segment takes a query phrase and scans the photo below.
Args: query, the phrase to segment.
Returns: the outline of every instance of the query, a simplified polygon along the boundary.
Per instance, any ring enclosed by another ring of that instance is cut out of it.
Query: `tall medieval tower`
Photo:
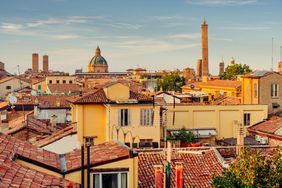
[[[209,71],[208,54],[208,26],[205,20],[204,21],[202,25],[201,24],[202,41],[202,76],[209,76]]]

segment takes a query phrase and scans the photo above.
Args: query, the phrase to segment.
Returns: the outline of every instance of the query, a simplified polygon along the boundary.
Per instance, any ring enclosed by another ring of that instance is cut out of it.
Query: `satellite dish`
[[[219,91],[220,95],[224,95],[224,91],[222,90]]]
[[[195,85],[190,85],[190,89],[194,89],[195,87]]]
[[[31,92],[32,97],[33,96],[37,96],[37,91],[33,90]]]
[[[8,97],[9,103],[13,105],[17,103],[17,98],[15,96],[11,95]]]

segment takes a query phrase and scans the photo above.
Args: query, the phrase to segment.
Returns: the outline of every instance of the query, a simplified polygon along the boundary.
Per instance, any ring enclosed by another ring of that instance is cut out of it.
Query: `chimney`
[[[163,166],[161,165],[156,165],[154,166],[155,172],[155,188],[163,188]]]
[[[181,162],[177,162],[175,168],[175,188],[184,188],[184,184],[183,171],[183,163]]]
[[[34,73],[38,73],[39,71],[39,57],[37,53],[33,53],[32,56],[32,72]]]
[[[57,117],[55,114],[51,116],[51,129],[52,131],[56,131],[57,121]]]
[[[236,154],[239,156],[241,152],[241,150],[244,146],[244,125],[243,127],[242,123],[238,123],[237,121],[237,141],[236,150]]]
[[[44,55],[43,58],[43,71],[44,73],[48,73],[49,71],[49,60],[48,55]]]
[[[171,163],[172,155],[172,146],[171,142],[168,141],[167,144],[167,160],[170,164]]]

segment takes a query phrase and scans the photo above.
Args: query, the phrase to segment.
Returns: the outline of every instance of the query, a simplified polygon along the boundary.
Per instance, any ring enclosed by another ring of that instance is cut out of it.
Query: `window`
[[[250,126],[250,113],[244,113],[244,126]]]
[[[38,90],[41,90],[42,88],[42,86],[40,85],[38,85]]]
[[[52,80],[49,80],[49,84],[52,84]]]
[[[72,84],[74,82],[71,80],[69,80],[69,84]]]
[[[63,80],[63,84],[66,84],[66,80]]]
[[[11,90],[13,88],[10,86],[6,86],[6,90]]]
[[[257,98],[258,96],[258,87],[257,83],[254,83],[254,97]]]
[[[129,126],[130,124],[130,110],[128,109],[119,109],[118,116],[118,125],[121,126]]]
[[[60,82],[60,80],[56,80],[56,83],[59,84]]]
[[[127,172],[108,172],[110,173],[104,172],[106,173],[97,173],[93,174],[93,182],[92,187],[95,188],[128,188],[128,183]]]
[[[279,96],[279,85],[277,84],[271,84],[271,97],[274,98],[278,98]]]
[[[154,115],[153,113],[153,109],[141,109],[140,112],[140,125],[145,126],[152,126],[153,124],[153,119]]]

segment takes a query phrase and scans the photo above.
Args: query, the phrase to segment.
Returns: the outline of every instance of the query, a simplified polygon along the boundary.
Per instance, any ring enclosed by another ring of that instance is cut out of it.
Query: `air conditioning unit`
[[[261,141],[261,136],[259,135],[255,135],[255,140],[259,142]]]
[[[261,143],[262,144],[268,144],[268,138],[267,137],[261,138],[260,144]]]

